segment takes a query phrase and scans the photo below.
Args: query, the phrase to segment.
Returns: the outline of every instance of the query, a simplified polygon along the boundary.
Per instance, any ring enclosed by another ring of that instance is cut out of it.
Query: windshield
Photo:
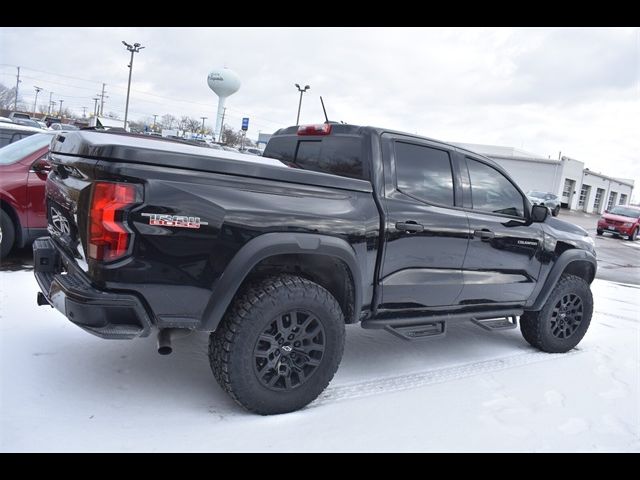
[[[530,196],[538,198],[544,198],[546,194],[545,192],[535,191],[529,191],[527,195]]]
[[[640,218],[640,210],[638,210],[621,206],[617,206],[612,209],[608,212],[611,214],[624,216],[634,218]]]
[[[0,149],[0,165],[5,165],[14,163],[22,159],[50,143],[52,138],[52,134],[42,133],[38,133],[12,143]]]

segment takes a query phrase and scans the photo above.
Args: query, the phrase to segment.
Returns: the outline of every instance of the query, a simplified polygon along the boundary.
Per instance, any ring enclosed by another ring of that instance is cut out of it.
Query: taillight
[[[126,208],[140,201],[139,187],[133,184],[106,182],[96,182],[93,186],[93,191],[91,197],[88,248],[88,256],[98,261],[111,261],[123,257],[128,251],[131,233],[123,221],[123,216]]]
[[[300,135],[329,135],[331,131],[331,124],[325,123],[326,124],[306,125],[299,126],[297,134]]]

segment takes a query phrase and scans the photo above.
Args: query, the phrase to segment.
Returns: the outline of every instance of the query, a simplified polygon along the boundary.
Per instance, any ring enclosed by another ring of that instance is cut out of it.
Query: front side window
[[[493,213],[515,216],[520,217],[524,217],[524,201],[522,196],[513,184],[501,173],[497,170],[481,162],[468,158],[467,161],[469,171],[471,186],[473,209]]]
[[[397,141],[395,145],[395,159],[397,186],[400,191],[426,202],[450,206],[454,206],[454,193],[451,163],[448,152],[430,147]]]

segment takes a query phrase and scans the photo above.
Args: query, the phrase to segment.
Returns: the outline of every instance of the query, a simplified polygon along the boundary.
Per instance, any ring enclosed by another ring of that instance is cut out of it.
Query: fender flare
[[[549,297],[553,289],[559,280],[562,274],[571,263],[576,262],[587,262],[591,264],[593,268],[593,274],[594,278],[597,270],[597,261],[595,255],[588,251],[580,249],[570,249],[563,252],[555,261],[544,282],[540,282],[538,286],[531,296],[531,300],[526,304],[525,309],[530,310],[537,311],[543,308]],[[592,278],[589,283],[594,279]]]
[[[326,235],[302,233],[279,233],[275,232],[262,234],[246,243],[234,256],[213,286],[210,299],[203,313],[201,330],[214,332],[241,285],[250,271],[261,261],[272,256],[284,254],[309,254],[324,255],[336,258],[344,262],[350,271],[354,286],[354,318],[358,319],[360,315],[363,294],[361,273],[358,260],[352,247],[343,239]]]

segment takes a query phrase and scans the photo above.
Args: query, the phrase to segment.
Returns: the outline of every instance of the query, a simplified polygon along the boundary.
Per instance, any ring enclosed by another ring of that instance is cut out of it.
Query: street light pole
[[[204,139],[204,126],[205,120],[209,117],[200,117],[202,120],[202,135]]]
[[[301,105],[303,93],[305,93],[310,87],[311,86],[307,85],[302,90],[299,84],[295,84],[295,85],[300,93],[299,105],[298,110],[296,123],[296,127],[299,123],[299,120],[301,108]]]
[[[129,52],[131,52],[131,58],[130,63],[128,66],[130,71],[129,72],[128,84],[126,101],[124,123],[124,128],[127,129],[128,110],[130,93],[130,89],[133,63],[134,53],[138,53],[141,49],[146,48],[135,42],[133,46],[123,41],[122,42],[126,47]]]
[[[42,91],[42,88],[35,86],[34,87],[36,92],[35,96],[33,112],[34,117],[35,117],[37,105],[37,97],[39,92]]]
[[[62,100],[59,100],[60,104],[60,107],[58,116],[61,117],[62,115],[62,105],[64,100],[60,99]]]
[[[49,103],[48,111],[48,115],[51,115],[53,102],[52,103],[52,98],[53,92],[50,92]]]
[[[154,118],[154,122],[152,128],[155,133],[156,125],[156,120],[158,115],[156,114],[153,115]]]

